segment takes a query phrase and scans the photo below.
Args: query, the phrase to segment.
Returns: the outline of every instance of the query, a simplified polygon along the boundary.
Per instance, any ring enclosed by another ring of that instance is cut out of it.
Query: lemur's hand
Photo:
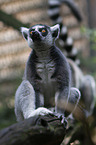
[[[28,117],[28,118],[31,117],[39,115],[42,116],[49,114],[53,114],[54,113],[49,110],[43,107],[39,107],[39,108],[33,111],[32,112]]]

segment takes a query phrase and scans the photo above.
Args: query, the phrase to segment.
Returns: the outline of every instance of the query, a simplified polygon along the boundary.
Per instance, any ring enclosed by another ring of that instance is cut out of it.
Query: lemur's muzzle
[[[32,40],[34,41],[38,41],[39,40],[40,41],[41,40],[40,35],[37,31],[33,31],[31,35]]]

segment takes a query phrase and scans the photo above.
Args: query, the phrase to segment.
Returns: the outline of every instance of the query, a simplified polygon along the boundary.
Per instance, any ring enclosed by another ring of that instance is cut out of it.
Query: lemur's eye
[[[39,31],[40,31],[42,36],[45,37],[48,33],[47,29],[45,28],[40,28]]]
[[[47,31],[44,29],[42,29],[42,33],[45,33]]]
[[[29,33],[32,34],[32,31]]]

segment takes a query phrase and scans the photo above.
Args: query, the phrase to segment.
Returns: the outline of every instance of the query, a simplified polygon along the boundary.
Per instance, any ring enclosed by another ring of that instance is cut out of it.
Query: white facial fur
[[[58,38],[60,29],[59,26],[59,24],[57,24],[53,26],[48,28],[44,25],[36,25],[32,27],[31,28],[38,32],[40,36],[41,40],[42,41],[39,41],[33,42],[32,38],[30,36],[29,31],[30,29],[23,27],[21,27],[21,31],[23,36],[25,40],[27,40],[29,47],[33,49],[36,49],[40,46],[43,48],[41,49],[45,48],[43,49],[51,47],[54,43],[54,41]],[[39,28],[44,28],[45,27],[47,29],[48,33],[45,37],[41,35],[41,31],[40,33]],[[52,34],[56,32],[57,33],[55,37],[55,35],[53,36]]]
[[[57,24],[51,27],[50,28],[53,33],[55,30],[59,30],[58,31],[57,37],[55,37],[55,40],[58,39],[60,31],[60,26],[61,25]]]
[[[29,29],[24,27],[21,27],[21,31],[23,36],[26,41],[27,39],[25,36],[25,35],[28,36]]]

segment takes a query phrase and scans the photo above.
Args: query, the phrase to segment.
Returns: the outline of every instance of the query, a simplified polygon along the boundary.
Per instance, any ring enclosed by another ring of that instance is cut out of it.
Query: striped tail
[[[75,4],[72,0],[48,0],[49,9],[48,10],[48,14],[50,18],[51,19],[53,24],[57,24],[57,22],[60,26],[60,33],[59,40],[59,44],[67,53],[67,57],[70,58],[78,64],[77,56],[78,52],[76,48],[73,45],[73,40],[72,38],[68,36],[68,32],[67,27],[63,25],[62,17],[60,15],[60,7],[62,3],[64,3],[69,6],[69,7],[73,13],[75,17],[76,17],[78,21],[81,21],[82,19],[80,13],[77,8]]]
[[[74,1],[72,0],[61,0],[61,2],[66,4],[71,10],[73,14],[80,23],[82,21],[82,17]]]

